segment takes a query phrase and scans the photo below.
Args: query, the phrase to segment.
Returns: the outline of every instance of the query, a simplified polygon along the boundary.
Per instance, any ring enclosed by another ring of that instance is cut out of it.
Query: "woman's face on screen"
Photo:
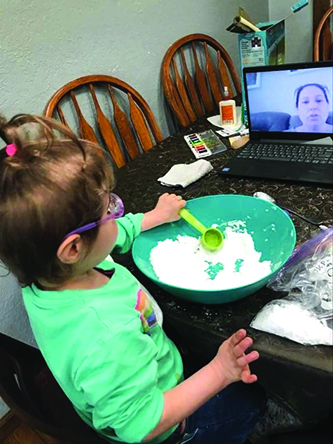
[[[329,105],[326,100],[324,93],[319,87],[312,85],[303,88],[299,95],[298,108],[299,116],[303,124],[303,125],[314,126],[321,125],[325,123],[327,119],[329,112]]]

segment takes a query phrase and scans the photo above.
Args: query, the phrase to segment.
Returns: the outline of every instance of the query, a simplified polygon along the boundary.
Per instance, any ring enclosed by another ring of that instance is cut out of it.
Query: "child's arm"
[[[259,357],[258,351],[253,351],[245,356],[245,352],[252,344],[252,339],[246,336],[246,330],[239,330],[221,345],[215,358],[207,365],[179,385],[168,391],[164,392],[164,407],[161,419],[156,427],[143,441],[149,441],[174,426],[193,413],[207,401],[231,383],[241,380],[245,383],[254,383],[258,377],[250,372],[249,364]]]
[[[174,221],[180,218],[179,213],[180,209],[184,207],[186,203],[180,196],[173,194],[164,193],[159,199],[154,209],[144,214],[141,227],[142,231],[145,231],[161,224]]]
[[[114,252],[119,253],[126,253],[130,249],[135,238],[139,235],[141,231],[144,231],[166,222],[170,222],[179,219],[179,210],[185,206],[186,202],[178,195],[165,193],[159,199],[154,209],[144,214],[140,213],[133,215],[134,214],[127,215],[124,217],[117,219],[118,231],[118,235],[116,243],[114,246]]]

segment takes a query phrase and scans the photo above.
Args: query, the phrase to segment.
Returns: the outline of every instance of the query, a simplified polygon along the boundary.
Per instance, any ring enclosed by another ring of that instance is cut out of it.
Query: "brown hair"
[[[69,129],[53,119],[23,114],[15,116],[7,123],[0,115],[0,137],[8,144],[16,144],[16,154],[4,158],[0,163],[0,259],[23,285],[29,285],[42,279],[50,283],[59,284],[71,277],[73,273],[72,265],[63,264],[57,257],[57,251],[65,235],[74,229],[101,218],[103,213],[106,193],[114,187],[114,178],[111,167],[105,159],[102,148],[90,142],[81,140]],[[98,235],[98,227],[80,234],[89,247]],[[56,136],[55,132],[59,133],[61,137]]]
[[[328,99],[329,94],[329,90],[328,90],[327,86],[316,83],[308,83],[310,84],[305,84],[297,88],[296,89],[294,93],[295,97],[295,104],[297,109],[299,105],[299,99],[301,91],[305,88],[309,86],[314,86],[321,90],[322,91],[324,96],[327,103],[329,103],[329,97]]]

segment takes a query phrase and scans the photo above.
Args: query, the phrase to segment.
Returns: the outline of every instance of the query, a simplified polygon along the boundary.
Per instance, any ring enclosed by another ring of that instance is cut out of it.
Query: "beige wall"
[[[312,30],[313,10],[313,0],[309,0],[309,5],[291,16],[286,21],[286,63],[313,61],[313,34]],[[291,12],[291,6],[297,1],[293,0],[269,0],[269,16],[270,20],[280,20],[288,16]]]

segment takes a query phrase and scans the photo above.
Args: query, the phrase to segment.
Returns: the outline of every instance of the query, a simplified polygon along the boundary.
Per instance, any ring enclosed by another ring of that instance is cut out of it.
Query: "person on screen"
[[[302,123],[300,126],[286,130],[289,132],[302,132],[333,133],[333,125],[326,122],[329,115],[330,107],[329,92],[327,87],[323,85],[315,83],[310,83],[298,87],[295,91],[295,105],[300,119]]]

